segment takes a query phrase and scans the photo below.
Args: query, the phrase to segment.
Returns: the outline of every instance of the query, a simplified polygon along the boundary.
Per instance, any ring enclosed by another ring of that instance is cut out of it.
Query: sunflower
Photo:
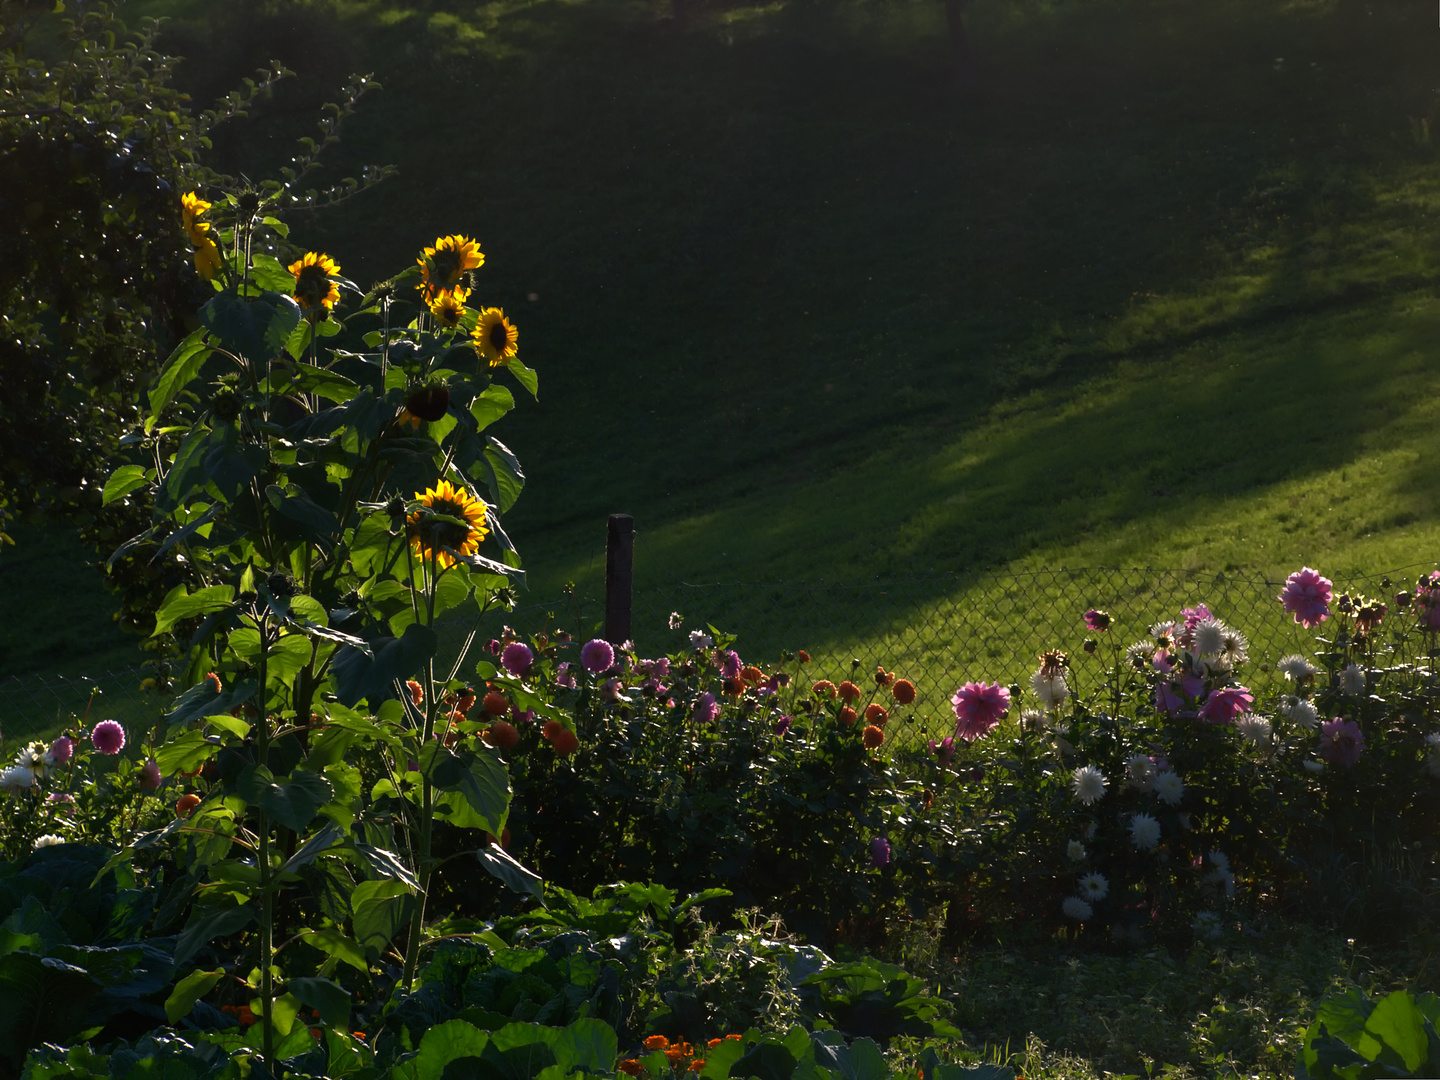
[[[295,277],[295,298],[307,315],[316,313],[323,317],[339,299],[339,289],[330,278],[339,273],[340,267],[325,254],[310,252],[288,268]]]
[[[433,487],[415,496],[421,505],[407,517],[407,534],[415,551],[422,559],[432,557],[443,570],[453,567],[458,561],[450,552],[466,555],[476,554],[479,542],[489,533],[485,523],[486,504],[442,479]]]
[[[201,241],[196,245],[193,255],[195,267],[200,276],[207,280],[212,280],[220,270],[222,265],[222,256],[215,242],[207,236],[202,236]]]
[[[209,243],[213,246],[213,242],[206,235],[211,227],[211,222],[199,220],[211,207],[212,203],[199,199],[196,193],[192,192],[182,195],[182,217],[185,230],[192,244],[198,249]]]
[[[458,299],[462,302],[469,291],[461,287],[461,282],[466,271],[478,268],[485,262],[477,241],[457,234],[438,238],[433,247],[426,247],[417,262],[421,269],[423,295],[427,303],[448,292],[459,293]]]
[[[486,308],[481,313],[472,336],[477,352],[493,367],[503,366],[509,360],[517,355],[518,329],[505,318],[501,308]]]
[[[429,307],[439,326],[449,329],[453,329],[458,326],[465,310],[463,302],[466,295],[463,290],[442,293],[429,302]]]

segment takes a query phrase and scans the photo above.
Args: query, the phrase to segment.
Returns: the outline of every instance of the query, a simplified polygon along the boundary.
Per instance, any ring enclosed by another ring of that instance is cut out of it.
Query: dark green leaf
[[[402,638],[381,637],[371,642],[373,656],[367,656],[354,648],[343,648],[336,654],[332,664],[337,696],[342,705],[353,706],[362,699],[371,699],[372,705],[394,694],[394,682],[414,676],[434,654],[438,643],[434,630],[417,624],[406,627]]]
[[[256,763],[246,767],[239,776],[236,787],[237,794],[247,802],[269,814],[275,821],[296,832],[301,832],[315,816],[319,807],[333,796],[333,788],[325,777],[315,772],[297,770],[285,782],[277,784],[267,768]]]
[[[174,959],[175,967],[181,967],[202,947],[214,939],[231,934],[250,924],[254,919],[254,913],[249,906],[229,906],[220,908],[210,907],[198,907],[176,941]]]
[[[324,1023],[333,1027],[344,1028],[348,1025],[351,1007],[351,995],[331,980],[317,977],[301,977],[288,980],[286,989],[301,1002],[316,1011]]]
[[[477,850],[477,857],[487,871],[517,893],[527,893],[541,900],[543,906],[543,881],[538,875],[521,864],[496,844],[491,844]]]

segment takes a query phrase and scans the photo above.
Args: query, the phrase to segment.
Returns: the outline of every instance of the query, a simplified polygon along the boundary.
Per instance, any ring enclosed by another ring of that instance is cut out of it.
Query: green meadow
[[[364,99],[321,183],[393,163],[399,175],[331,210],[292,221],[294,242],[330,254],[362,285],[397,272],[439,234],[475,235],[487,256],[476,301],[505,308],[542,388],[506,432],[529,477],[525,495],[506,521],[529,569],[527,604],[558,606],[567,581],[591,599],[602,591],[605,516],[622,511],[636,517],[637,638],[643,647],[672,646],[656,612],[682,583],[782,583],[777,589],[691,592],[690,625],[722,616],[762,637],[766,604],[803,608],[786,643],[838,658],[887,633],[896,664],[939,656],[905,644],[907,625],[938,641],[959,634],[970,602],[1026,573],[1107,565],[1277,578],[1307,563],[1339,580],[1435,563],[1440,525],[1440,369],[1436,363],[1436,121],[1434,13],[1411,3],[1278,0],[973,0],[964,14],[983,78],[974,94],[956,93],[936,0],[703,5],[677,23],[668,4],[626,2],[198,3],[132,0],[127,17],[169,16],[161,44],[185,58],[176,75],[199,105],[276,56],[298,72],[255,116],[220,132],[215,164],[259,177],[283,160],[349,71],[373,71],[384,89]],[[134,661],[133,645],[110,626],[97,577],[66,588],[70,614],[47,632],[0,644],[0,674],[75,673]],[[0,564],[6,605],[55,605],[45,566],[84,557],[49,531],[22,527]],[[1048,612],[1045,627],[1077,637],[1070,611]],[[928,584],[885,592],[870,583],[917,578]],[[1039,638],[1014,646],[1022,665]]]
[[[274,58],[296,71],[252,115],[218,132],[212,164],[256,179],[274,173],[351,72],[372,72],[383,88],[364,98],[316,187],[389,163],[399,174],[327,211],[290,220],[292,242],[331,255],[361,287],[396,274],[441,234],[477,237],[487,258],[472,305],[501,306],[519,328],[520,357],[540,374],[539,402],[521,401],[501,432],[527,471],[527,490],[505,522],[528,571],[513,624],[593,632],[601,615],[607,514],[635,517],[636,642],[643,653],[680,648],[686,630],[709,623],[733,632],[747,661],[804,646],[825,675],[878,661],[916,680],[942,723],[958,680],[1021,680],[1041,647],[1067,648],[1083,681],[1081,611],[1096,604],[1116,610],[1119,647],[1184,602],[1207,601],[1269,651],[1311,646],[1273,601],[1274,583],[1303,564],[1379,593],[1381,573],[1398,589],[1440,561],[1440,34],[1435,7],[1412,0],[968,0],[963,13],[981,76],[972,92],[956,90],[940,0],[693,0],[683,20],[666,0],[128,0],[126,19],[167,18],[161,40],[198,108]],[[1223,945],[1059,953],[1053,936],[945,944],[940,927],[898,917],[885,949],[949,1000],[975,1054],[1048,1078],[1286,1076],[1316,1001],[1341,988],[1436,987],[1436,878],[1418,846],[1318,866],[1305,919],[1265,913]],[[0,721],[6,740],[56,728],[99,678],[104,715],[145,726],[165,701],[136,694],[139,641],[116,628],[102,572],[64,526],[22,520],[0,556]]]

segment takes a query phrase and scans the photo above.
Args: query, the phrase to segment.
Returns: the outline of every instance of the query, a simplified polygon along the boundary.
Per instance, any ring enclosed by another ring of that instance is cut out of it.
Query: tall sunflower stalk
[[[354,317],[375,317],[366,352],[324,354],[321,340],[337,333],[344,294],[360,295],[331,256],[312,250],[281,263],[253,239],[272,220],[235,202],[236,226],[217,245],[206,202],[191,192],[180,209],[197,270],[216,290],[200,313],[200,327],[176,348],[149,397],[150,410],[130,460],[114,469],[104,500],[149,499],[154,524],[115,553],[159,565],[173,587],[156,611],[156,636],[189,651],[180,694],[158,730],[156,757],[206,769],[187,822],[156,839],[167,844],[230,830],[255,863],[216,844],[208,860],[183,861],[195,878],[192,937],[245,924],[231,907],[248,903],[258,924],[260,1052],[267,1063],[303,1051],[309,1030],[291,1020],[301,1007],[331,1010],[330,1024],[343,1024],[344,989],[318,966],[275,942],[289,912],[330,923],[306,940],[346,964],[389,947],[355,939],[359,910],[337,916],[319,897],[356,894],[397,914],[408,905],[401,992],[413,983],[423,938],[437,827],[500,832],[509,803],[509,777],[497,753],[452,715],[462,657],[446,678],[435,670],[435,619],[458,603],[475,603],[477,622],[509,593],[520,563],[498,523],[525,483],[515,458],[487,429],[514,407],[511,391],[494,380],[503,371],[533,396],[537,377],[517,358],[515,330],[498,310],[466,307],[480,246],[464,236],[440,237],[410,269],[371,292]],[[392,697],[411,676],[423,683],[424,705],[406,725]],[[406,826],[396,853],[375,843],[397,819]],[[361,791],[362,765],[389,779]],[[420,765],[418,783],[406,785],[409,759]],[[452,720],[443,745],[436,739],[443,715]],[[464,589],[449,588],[451,574],[464,577]]]

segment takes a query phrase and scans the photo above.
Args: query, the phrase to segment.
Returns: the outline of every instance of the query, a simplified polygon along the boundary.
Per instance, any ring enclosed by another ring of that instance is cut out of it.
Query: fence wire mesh
[[[962,576],[951,574],[857,582],[680,583],[637,590],[632,598],[632,634],[637,652],[646,657],[685,650],[690,630],[714,627],[736,637],[735,646],[745,661],[772,668],[784,653],[804,649],[812,656],[805,678],[870,677],[879,665],[917,684],[916,722],[891,734],[899,746],[943,732],[949,716],[949,699],[958,685],[971,680],[1026,684],[1041,649],[1064,648],[1085,679],[1083,612],[1092,607],[1108,610],[1114,620],[1105,643],[1124,647],[1145,636],[1150,626],[1198,603],[1248,636],[1250,659],[1241,674],[1261,702],[1273,701],[1281,683],[1274,662],[1290,653],[1313,654],[1314,634],[1296,625],[1277,600],[1284,579],[1251,573],[1221,573],[1145,568],[1060,568],[1055,570]],[[139,666],[86,678],[11,678],[0,684],[0,727],[7,742],[48,733],[83,714],[94,693],[91,715],[148,727],[162,713],[166,701],[140,689],[147,672]],[[447,671],[472,630],[482,644],[498,634],[505,623],[524,636],[548,626],[573,632],[581,641],[604,632],[604,597],[574,594],[472,619],[446,620],[439,625],[441,669]],[[1383,573],[1335,580],[1336,591],[1387,599],[1436,564],[1418,564]],[[461,671],[462,678],[485,653],[481,644]],[[679,629],[670,629],[672,612],[684,616]]]

